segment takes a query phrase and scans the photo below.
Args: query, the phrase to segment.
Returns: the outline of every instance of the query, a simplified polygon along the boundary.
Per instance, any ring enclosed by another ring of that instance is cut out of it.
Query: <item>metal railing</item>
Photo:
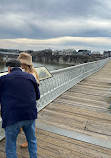
[[[0,117],[0,140],[2,140],[5,136],[4,129],[2,127],[2,119]]]
[[[42,81],[41,82],[39,89],[40,89],[41,97],[39,101],[37,101],[38,112],[59,96],[66,91],[85,78],[96,72],[102,68],[110,59],[111,58],[108,58],[101,60],[87,63],[78,65],[77,66],[73,66],[66,68],[61,69],[53,71],[51,71],[51,74],[54,76],[52,77]],[[0,140],[4,138],[4,132],[2,128],[1,127],[1,123],[2,121],[0,117]]]
[[[38,111],[39,111],[55,99],[63,93],[85,78],[89,76],[102,68],[110,59],[111,58],[107,58],[102,60],[86,63],[75,66],[72,66],[67,68],[59,69],[60,70],[51,71],[51,73],[53,76],[54,77],[41,81],[40,89],[41,97],[39,101],[37,101],[38,106]]]

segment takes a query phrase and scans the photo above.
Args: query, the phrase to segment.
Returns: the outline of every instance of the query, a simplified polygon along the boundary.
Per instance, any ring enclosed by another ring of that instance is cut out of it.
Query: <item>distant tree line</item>
[[[5,65],[5,61],[3,59],[2,55],[0,55],[0,65]]]
[[[71,64],[70,63],[72,64],[85,63],[94,61],[99,60],[104,58],[105,57],[99,54],[83,55],[79,55],[75,54],[71,55],[66,55],[54,54],[52,50],[51,49],[47,49],[45,50],[38,51],[31,53],[31,54],[33,58],[33,61],[36,62],[36,61],[40,62],[55,63],[67,63]]]
[[[66,49],[66,54],[62,54],[61,51],[58,51],[55,53],[56,52],[50,49],[44,49],[46,50],[42,50],[36,51],[30,50],[24,51],[32,55],[32,58],[34,62],[39,62],[54,63],[60,63],[67,64],[65,63],[72,65],[80,64],[94,61],[99,60],[104,58],[106,57],[100,54],[95,54],[87,55],[89,54],[80,55],[73,53],[75,54],[72,54],[69,52],[70,55],[69,56]],[[4,54],[0,54],[0,65],[6,64],[5,63],[3,59],[6,55]],[[8,57],[6,58],[17,58],[17,55],[12,54],[10,54],[6,56]],[[7,49],[0,49],[2,51],[10,51]],[[19,54],[20,53],[23,52],[18,50]],[[9,50],[13,52],[16,50]]]

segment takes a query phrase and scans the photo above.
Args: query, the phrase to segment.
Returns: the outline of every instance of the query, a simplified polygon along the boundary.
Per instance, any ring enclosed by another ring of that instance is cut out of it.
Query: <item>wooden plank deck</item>
[[[111,128],[111,115],[108,109],[111,101],[111,94],[110,90],[111,86],[111,61],[109,61],[101,70],[87,78],[82,81],[63,94],[39,112],[38,116],[36,134],[38,142],[38,158],[111,158]],[[20,144],[25,141],[25,136],[23,132],[18,136],[17,144],[17,148],[18,158],[29,158],[28,149],[20,149]],[[5,158],[5,138],[0,144],[0,158]],[[66,136],[64,131],[66,131],[71,134]],[[75,134],[72,139],[71,132]],[[91,139],[85,139],[89,137]],[[79,137],[81,135],[84,137]]]

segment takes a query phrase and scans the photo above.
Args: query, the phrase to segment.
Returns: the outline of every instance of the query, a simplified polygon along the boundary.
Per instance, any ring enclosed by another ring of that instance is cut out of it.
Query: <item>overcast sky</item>
[[[25,50],[30,49],[35,50],[51,48],[52,49],[65,49],[69,48],[74,49],[89,49],[93,51],[98,51],[111,50],[111,0],[0,0],[0,48],[23,49]]]

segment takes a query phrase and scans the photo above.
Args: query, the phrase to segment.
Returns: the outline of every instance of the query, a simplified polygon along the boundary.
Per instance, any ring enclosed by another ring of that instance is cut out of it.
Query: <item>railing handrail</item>
[[[96,61],[85,63],[78,65],[65,68],[57,70],[51,71],[53,77],[46,80],[42,81],[41,82],[42,85],[40,86],[41,98],[38,102],[38,109],[41,110],[43,108],[48,104],[59,96],[67,90],[72,87],[79,82],[90,75],[94,73],[103,67],[106,63],[106,62],[110,60],[111,58],[107,58],[105,59]]]
[[[67,67],[65,68],[63,68],[56,70],[49,71],[52,73],[56,73],[69,70],[70,69],[76,68],[82,66],[87,65],[93,63],[97,63],[95,62],[102,61],[108,59],[109,60],[110,57],[110,60],[111,58],[110,56],[109,58],[101,59],[102,60],[93,61],[89,62],[76,65]]]

